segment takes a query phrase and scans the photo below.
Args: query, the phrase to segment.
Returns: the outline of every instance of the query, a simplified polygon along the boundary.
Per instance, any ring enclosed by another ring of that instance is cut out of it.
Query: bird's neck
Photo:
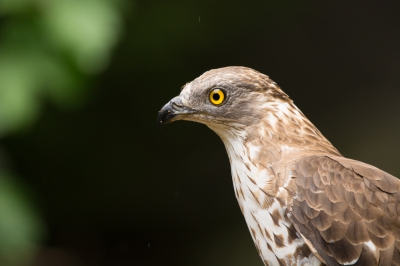
[[[295,106],[292,108],[280,107],[280,110],[267,114],[266,118],[252,125],[210,126],[223,140],[230,160],[232,176],[236,196],[258,250],[266,265],[278,265],[278,260],[288,265],[296,264],[299,258],[306,255],[299,252],[305,245],[304,241],[293,233],[295,231],[288,217],[288,209],[295,192],[291,191],[294,182],[291,173],[286,173],[286,165],[298,156],[304,156],[308,154],[327,154],[340,156],[339,152],[331,144]],[[311,254],[309,258],[310,265],[320,265],[319,261]],[[298,258],[289,258],[287,254],[299,254]]]
[[[341,156],[338,151],[304,115],[292,102],[285,102],[278,105],[264,107],[265,111],[265,116],[260,120],[250,125],[246,125],[232,124],[228,126],[210,126],[222,139],[230,157],[238,154],[239,149],[245,148],[245,153],[253,162],[258,161],[264,163],[273,164],[295,154],[328,154],[337,156]]]

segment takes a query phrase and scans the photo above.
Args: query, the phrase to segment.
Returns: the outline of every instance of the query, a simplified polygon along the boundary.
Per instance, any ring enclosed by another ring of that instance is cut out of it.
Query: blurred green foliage
[[[87,75],[97,73],[105,67],[109,59],[111,51],[119,35],[121,28],[121,16],[120,12],[121,2],[108,0],[82,0],[78,1],[64,0],[51,1],[39,0],[0,0],[0,7],[1,16],[0,33],[0,136],[24,127],[32,123],[38,115],[44,99],[48,99],[58,105],[69,106],[77,104],[85,93],[84,84]]]
[[[79,105],[86,92],[88,77],[99,72],[105,68],[109,60],[112,49],[118,39],[122,23],[121,13],[122,1],[108,0],[59,0],[55,1],[39,0],[0,0],[0,137],[14,133],[22,129],[27,129],[38,117],[44,103],[49,102],[62,107],[71,107]],[[26,265],[36,246],[44,236],[44,227],[42,222],[15,181],[4,169],[0,169],[0,265]]]
[[[43,223],[30,202],[26,188],[17,180],[5,173],[0,171],[0,258],[0,265],[26,265],[33,259],[34,253],[37,247],[37,242],[42,239],[44,232]]]

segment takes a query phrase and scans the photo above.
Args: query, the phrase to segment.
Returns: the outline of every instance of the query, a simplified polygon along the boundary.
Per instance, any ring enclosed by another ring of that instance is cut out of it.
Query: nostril
[[[176,109],[180,109],[183,108],[183,105],[174,101],[171,101],[170,103],[172,107],[172,108]]]

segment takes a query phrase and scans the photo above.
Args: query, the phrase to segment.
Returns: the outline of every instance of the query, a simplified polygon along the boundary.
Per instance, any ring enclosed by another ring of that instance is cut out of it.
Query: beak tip
[[[158,113],[157,118],[157,122],[156,120],[158,130],[160,130],[161,132],[161,128],[163,124],[163,120],[165,119],[164,116],[164,111],[162,108]]]
[[[161,121],[158,117],[157,120],[157,127],[159,131],[161,131],[161,127],[163,123],[162,120]]]
[[[182,103],[179,95],[170,101],[162,107],[157,116],[157,126],[160,131],[161,131],[161,126],[164,124],[172,122],[176,120],[175,116],[182,114],[187,114],[192,113],[190,108],[185,107]]]

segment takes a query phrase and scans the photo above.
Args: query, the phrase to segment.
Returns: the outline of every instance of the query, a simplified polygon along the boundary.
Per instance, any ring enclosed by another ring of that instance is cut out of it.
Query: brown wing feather
[[[341,157],[309,156],[301,159],[292,166],[292,171],[295,176],[297,187],[297,195],[293,201],[291,212],[291,218],[297,230],[313,245],[312,250],[316,250],[328,265],[400,265],[400,180],[389,174],[370,165]]]

